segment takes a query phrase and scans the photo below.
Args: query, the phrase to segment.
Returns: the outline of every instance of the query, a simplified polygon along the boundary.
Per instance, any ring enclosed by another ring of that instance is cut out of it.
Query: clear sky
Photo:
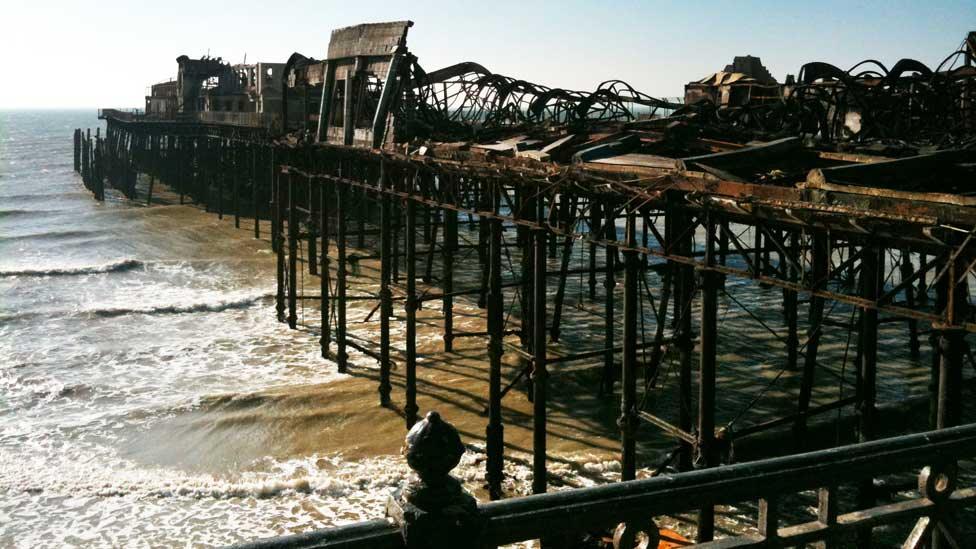
[[[976,30],[976,0],[787,2],[777,1],[694,2],[565,0],[561,1],[417,1],[387,2],[360,0],[269,1],[169,0],[148,2],[100,1],[0,0],[0,108],[141,107],[148,84],[175,76],[177,56],[211,54],[233,62],[284,61],[294,51],[316,58],[324,57],[331,29],[359,23],[406,19],[416,22],[408,37],[409,47],[428,71],[465,60],[477,61],[492,71],[552,86],[590,90],[605,79],[619,78],[654,96],[678,96],[686,83],[721,69],[735,55],[756,54],[780,81],[808,61],[826,61],[846,69],[862,59],[875,58],[889,66],[902,57],[914,57],[933,67],[960,45],[967,31]]]

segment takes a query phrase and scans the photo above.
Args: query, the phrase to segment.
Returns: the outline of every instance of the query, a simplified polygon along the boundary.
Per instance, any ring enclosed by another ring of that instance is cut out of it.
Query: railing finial
[[[392,495],[387,505],[387,515],[393,519],[400,528],[408,548],[429,549],[474,547],[477,536],[477,502],[450,473],[458,464],[465,450],[455,426],[443,420],[437,412],[431,411],[408,432],[403,452],[406,456],[408,464],[417,475],[407,485]]]

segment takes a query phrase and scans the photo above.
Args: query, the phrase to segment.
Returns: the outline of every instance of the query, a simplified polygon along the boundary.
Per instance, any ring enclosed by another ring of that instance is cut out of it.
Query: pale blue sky
[[[464,60],[476,60],[493,71],[553,86],[590,90],[605,79],[620,78],[655,96],[680,96],[684,83],[720,69],[735,55],[756,54],[777,78],[796,72],[804,61],[820,60],[846,68],[865,58],[877,58],[889,66],[902,57],[914,57],[933,67],[956,48],[969,30],[976,30],[976,0],[912,2],[826,2],[738,1],[734,2],[584,1],[374,2],[363,0],[263,1],[166,0],[141,3],[110,0],[91,2],[0,0],[0,108],[141,106],[147,85],[175,75],[177,56],[211,54],[233,61],[283,61],[294,51],[318,58],[324,57],[331,29],[358,23],[411,18],[415,23],[409,34],[409,47],[428,71]]]

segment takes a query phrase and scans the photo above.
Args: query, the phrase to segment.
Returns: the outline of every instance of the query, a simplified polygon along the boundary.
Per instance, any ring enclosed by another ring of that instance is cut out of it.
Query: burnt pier
[[[75,132],[75,168],[98,200],[108,187],[149,205],[157,182],[188,200],[260,233],[260,220],[269,220],[277,264],[277,319],[296,329],[304,302],[318,301],[321,354],[348,370],[353,349],[379,365],[377,404],[401,411],[408,429],[427,411],[417,408],[417,310],[435,303],[441,309],[444,353],[460,338],[481,338],[487,346],[486,474],[491,498],[502,498],[505,398],[530,398],[533,406],[533,494],[546,493],[548,382],[566,363],[589,363],[597,374],[593,391],[619,402],[621,480],[635,480],[639,468],[708,469],[731,461],[737,440],[779,429],[793,452],[805,451],[810,423],[842,410],[856,419],[853,434],[868,447],[879,435],[879,326],[890,323],[903,330],[904,355],[917,359],[924,345],[930,348],[928,428],[949,429],[963,422],[963,371],[974,359],[965,336],[976,329],[969,288],[976,264],[976,63],[974,34],[938,68],[903,59],[890,69],[870,61],[846,71],[825,63],[810,63],[779,85],[754,58],[739,58],[724,71],[688,86],[685,100],[649,97],[621,81],[604,82],[593,93],[551,88],[497,74],[471,61],[427,73],[405,45],[410,21],[336,29],[322,61],[296,53],[283,64],[235,65],[181,56],[177,81],[154,86],[144,113],[102,109],[107,134]],[[754,382],[757,402],[783,374],[801,379],[789,414],[744,425],[717,422],[720,302],[729,302],[781,342],[782,359],[773,379]],[[855,375],[846,395],[815,404],[817,387],[833,382],[817,359],[826,329],[847,330]],[[576,286],[604,324],[585,347],[563,345],[568,288]],[[371,250],[381,263],[378,292],[348,295],[349,247]],[[347,309],[352,300],[374,300],[380,325],[375,343],[350,339],[347,331]],[[735,280],[781,292],[775,323],[725,290]],[[641,425],[650,425],[675,442],[667,463],[651,463],[636,450]],[[481,307],[484,330],[460,332],[453,317],[458,299]],[[714,499],[703,498],[698,509],[697,541],[714,539]],[[670,364],[674,366],[674,409],[659,410],[652,403]],[[858,506],[869,509],[880,496],[869,474],[856,478]],[[404,313],[403,349],[395,348],[390,326],[396,309]],[[837,494],[826,487],[818,493],[827,521]],[[395,361],[404,373],[403,393],[395,394],[390,373]],[[860,546],[871,546],[871,525],[857,529]],[[776,499],[763,499],[766,518],[776,515]],[[505,354],[519,356],[518,367],[506,366]]]

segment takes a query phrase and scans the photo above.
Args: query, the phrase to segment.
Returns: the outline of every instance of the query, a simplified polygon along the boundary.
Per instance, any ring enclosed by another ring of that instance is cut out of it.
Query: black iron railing
[[[861,546],[871,546],[871,533],[875,527],[896,524],[909,531],[904,547],[921,547],[935,537],[947,547],[969,547],[956,525],[967,523],[953,518],[962,508],[976,506],[976,486],[959,487],[958,461],[976,456],[976,424],[874,441],[802,454],[645,479],[479,504],[466,512],[463,492],[447,471],[460,459],[439,447],[454,428],[431,414],[408,434],[408,463],[422,477],[391,497],[387,518],[307,534],[257,541],[240,548],[320,547],[324,548],[491,547],[532,539],[543,539],[549,547],[571,546],[573,538],[588,532],[614,530],[614,547],[631,549],[638,531],[654,541],[659,534],[652,517],[679,513],[704,506],[758,501],[757,530],[702,544],[694,547],[788,547],[823,541],[827,547],[841,540],[858,540]],[[815,489],[818,504],[816,520],[787,525],[782,520],[790,510],[780,505],[787,497]],[[903,487],[900,497],[882,496],[880,489],[865,498],[864,489],[881,476],[918,471],[917,487]],[[858,494],[848,510],[837,503],[845,487],[857,487]],[[429,461],[437,461],[443,472],[429,470]]]

